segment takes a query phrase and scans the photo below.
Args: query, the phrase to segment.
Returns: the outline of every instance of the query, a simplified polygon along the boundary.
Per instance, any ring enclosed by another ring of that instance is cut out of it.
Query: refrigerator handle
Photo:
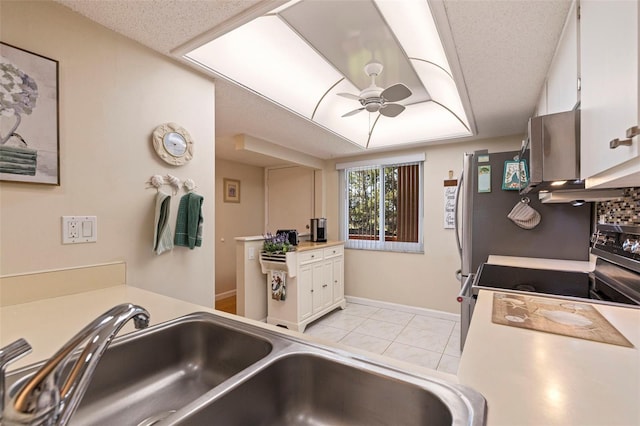
[[[457,297],[456,300],[461,303],[466,300],[470,298],[470,294],[469,289],[474,280],[475,275],[474,274],[470,274],[466,279],[465,283],[462,287],[460,292]]]
[[[462,258],[462,246],[460,238],[459,210],[459,206],[460,192],[461,192],[464,178],[464,171],[462,171],[456,188],[456,191],[454,207],[454,226],[456,242],[460,258]]]

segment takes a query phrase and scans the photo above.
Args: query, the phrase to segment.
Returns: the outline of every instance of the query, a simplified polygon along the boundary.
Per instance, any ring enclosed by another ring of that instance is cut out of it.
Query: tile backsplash
[[[627,188],[622,199],[607,201],[598,203],[597,210],[598,217],[600,222],[610,223],[614,224],[629,225],[631,224],[636,225],[640,225],[640,188]]]

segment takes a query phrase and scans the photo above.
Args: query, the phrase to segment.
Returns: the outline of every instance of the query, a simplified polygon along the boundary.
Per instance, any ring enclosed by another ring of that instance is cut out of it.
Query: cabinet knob
[[[636,126],[638,125],[630,127],[626,131],[626,137],[628,138],[632,138],[636,136],[640,135],[640,126]]]
[[[323,288],[328,286],[329,285],[325,284],[322,286]]]
[[[621,140],[617,138],[616,138],[610,141],[610,149],[614,149],[622,145],[625,146],[631,146],[633,142],[631,139],[625,139]]]

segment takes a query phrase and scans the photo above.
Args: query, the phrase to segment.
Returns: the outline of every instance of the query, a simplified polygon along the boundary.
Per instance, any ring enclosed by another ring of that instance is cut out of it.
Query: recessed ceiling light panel
[[[427,0],[397,1],[373,0],[335,0],[329,1],[295,0],[232,30],[186,53],[184,58],[269,100],[362,147],[377,148],[447,139],[473,135],[460,95],[461,82],[455,82]],[[404,108],[401,115],[380,116],[378,107],[351,115],[345,113],[366,105],[358,99],[346,99],[337,93],[361,94],[371,83],[362,69],[369,62],[381,62],[385,69],[376,79],[376,84],[383,88],[403,83],[412,95],[397,102],[396,109]]]

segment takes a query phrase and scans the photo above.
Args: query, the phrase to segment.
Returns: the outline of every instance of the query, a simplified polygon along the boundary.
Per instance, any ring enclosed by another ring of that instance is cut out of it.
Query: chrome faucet
[[[150,314],[142,307],[131,304],[121,304],[109,310],[91,322],[70,340],[18,389],[12,390],[11,395],[5,391],[4,380],[4,370],[7,364],[26,354],[31,348],[25,340],[21,339],[0,350],[1,400],[0,425],[66,425],[78,406],[87,389],[99,361],[116,334],[132,318],[137,329],[147,328]],[[86,342],[84,348],[77,358],[72,358],[74,354]],[[71,368],[66,368],[70,361],[73,362]]]

